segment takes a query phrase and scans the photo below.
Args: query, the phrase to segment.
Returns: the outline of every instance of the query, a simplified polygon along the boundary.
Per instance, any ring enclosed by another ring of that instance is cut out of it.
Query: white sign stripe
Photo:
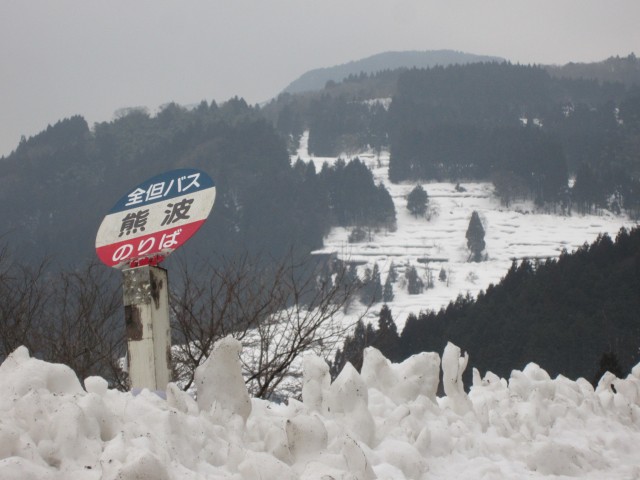
[[[215,199],[215,187],[172,198],[166,201],[150,204],[137,208],[125,210],[107,215],[100,226],[96,238],[96,248],[126,240],[130,240],[172,227],[176,227],[206,219],[210,212]],[[171,217],[171,213],[181,201],[192,201],[189,205],[185,204],[184,213],[185,218],[178,214]],[[142,220],[136,223],[133,219],[137,216]],[[128,218],[130,228],[124,228]]]

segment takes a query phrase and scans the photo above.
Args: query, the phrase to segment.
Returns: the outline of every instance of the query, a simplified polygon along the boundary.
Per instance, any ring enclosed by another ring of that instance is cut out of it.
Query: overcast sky
[[[518,63],[556,63],[599,61],[613,55],[625,56],[632,52],[640,55],[640,0],[329,0],[102,0],[0,0],[0,155],[7,154],[16,147],[21,135],[28,137],[65,117],[81,113],[89,123],[112,120],[114,111],[122,107],[145,106],[153,110],[171,100],[184,105],[214,100],[221,102],[237,94],[253,104],[270,99],[307,70],[339,64],[387,51],[452,49],[469,53],[500,56]]]

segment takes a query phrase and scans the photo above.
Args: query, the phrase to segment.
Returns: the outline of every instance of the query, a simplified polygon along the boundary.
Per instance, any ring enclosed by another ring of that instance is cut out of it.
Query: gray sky
[[[184,105],[213,100],[220,102],[238,94],[252,104],[270,99],[303,73],[314,68],[332,66],[387,51],[451,49],[470,53],[500,56],[519,63],[557,63],[599,61],[613,55],[640,54],[640,0],[346,0],[101,0],[0,0],[0,155],[7,154],[16,147],[21,135],[32,136],[62,118],[81,113],[89,123],[112,120],[114,111],[122,107],[147,106],[152,111],[171,100]]]

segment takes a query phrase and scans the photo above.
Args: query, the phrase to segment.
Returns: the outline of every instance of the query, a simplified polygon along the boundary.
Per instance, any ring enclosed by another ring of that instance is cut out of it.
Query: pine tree
[[[467,244],[470,251],[470,260],[476,262],[482,261],[483,257],[482,253],[485,248],[485,243],[484,239],[485,233],[484,229],[477,211],[473,211],[466,234]]]
[[[349,335],[346,339],[342,350],[338,350],[332,366],[331,372],[333,377],[337,376],[347,362],[351,363],[359,372],[361,370],[363,359],[363,350],[367,347],[373,344],[376,335],[372,327],[369,323],[366,327],[360,319],[356,325],[353,336]]]
[[[350,288],[356,285],[360,282],[357,272],[356,266],[354,264],[350,264],[348,268],[345,273],[343,280],[346,288]]]
[[[621,378],[623,377],[623,371],[621,367],[617,356],[613,351],[609,351],[602,354],[600,359],[599,366],[598,370],[593,379],[592,384],[595,386],[597,386],[600,380],[605,373],[609,372],[615,375],[616,377]]]
[[[378,332],[387,335],[398,336],[397,327],[393,320],[392,314],[390,309],[387,304],[384,304],[381,309],[379,316],[378,323]]]
[[[427,268],[425,278],[426,278],[426,282],[425,287],[428,289],[434,288],[435,284],[433,271],[431,269]]]
[[[379,302],[382,298],[383,291],[381,281],[380,272],[377,264],[375,262],[373,270],[371,284],[371,299],[373,303]]]
[[[410,266],[406,271],[405,275],[407,279],[408,283],[408,294],[413,295],[421,294],[424,289],[424,283],[420,278],[415,267],[416,266]]]
[[[379,268],[376,262],[374,265],[373,270],[367,268],[365,272],[365,277],[363,281],[363,287],[361,295],[361,302],[366,305],[370,305],[378,302],[382,299],[383,293]]]
[[[416,187],[411,191],[407,197],[407,208],[415,217],[422,216],[426,215],[428,200],[428,196],[427,192],[423,189],[421,185],[416,185]]]
[[[390,265],[387,280],[392,283],[394,283],[397,281],[398,277],[397,271],[393,261],[392,261]]]
[[[390,194],[383,184],[381,182],[377,187],[375,198],[375,210],[374,208],[375,225],[383,227],[390,231],[395,231],[397,228],[396,214],[394,202]]]
[[[442,267],[439,273],[439,281],[444,282],[446,282],[447,278],[447,274],[445,269]]]
[[[346,363],[345,356],[342,349],[338,348],[334,357],[333,361],[330,365],[330,373],[332,381],[336,379],[339,374]]]
[[[372,276],[372,271],[369,267],[365,268],[364,276],[362,280],[362,287],[360,291],[360,299],[361,303],[367,305],[371,304],[370,287]]]
[[[357,292],[361,287],[361,282],[358,276],[356,268],[354,264],[350,264],[346,271],[342,280],[342,285],[343,291],[348,292]],[[345,314],[351,304],[351,295],[345,303],[344,308]]]
[[[391,282],[391,278],[390,275],[388,275],[384,285],[383,290],[382,298],[383,302],[387,303],[392,301],[394,297],[393,287]]]
[[[378,328],[373,346],[377,348],[385,357],[392,361],[398,360],[399,342],[399,337],[396,324],[394,323],[391,311],[388,306],[384,303],[379,315]]]

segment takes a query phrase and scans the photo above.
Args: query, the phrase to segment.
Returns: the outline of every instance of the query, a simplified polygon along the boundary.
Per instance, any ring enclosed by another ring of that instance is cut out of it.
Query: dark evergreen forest
[[[251,106],[238,97],[221,104],[203,102],[192,110],[168,103],[153,117],[141,108],[123,109],[114,120],[89,126],[80,116],[62,120],[34,137],[23,139],[12,154],[0,160],[0,214],[4,221],[1,233],[22,258],[50,255],[69,263],[92,256],[92,238],[103,216],[122,192],[153,174],[186,165],[207,171],[218,184],[217,201],[204,233],[194,237],[188,253],[233,255],[239,251],[278,257],[293,249],[303,255],[321,246],[325,234],[332,225],[394,229],[395,215],[390,197],[360,162],[340,163],[317,172],[311,165],[290,164],[289,155],[305,129],[309,131],[309,150],[316,155],[335,155],[367,148],[391,150],[390,177],[392,181],[467,180],[491,180],[505,205],[518,198],[529,198],[555,213],[588,212],[604,208],[640,215],[640,85],[629,80],[629,69],[640,62],[634,58],[612,60],[610,67],[623,63],[620,80],[608,75],[608,82],[583,78],[552,76],[547,68],[506,63],[482,63],[351,75],[340,83],[332,82],[319,92],[282,95],[263,107]]]
[[[388,358],[398,361],[422,351],[442,352],[449,340],[469,353],[475,367],[483,374],[489,371],[507,379],[513,369],[521,370],[530,362],[536,362],[553,377],[560,374],[573,379],[581,377],[596,383],[602,373],[600,366],[603,361],[618,366],[620,375],[626,375],[640,359],[637,340],[640,334],[639,314],[640,310],[640,227],[630,231],[621,230],[614,241],[606,235],[570,254],[565,252],[558,258],[540,262],[526,260],[514,264],[499,284],[490,286],[475,299],[461,296],[439,312],[422,312],[410,315],[401,334],[397,333],[388,308],[383,305],[378,328],[359,326],[347,340],[335,360],[334,371],[339,371],[347,360],[357,367],[362,362],[362,350],[368,346],[378,347]]]
[[[271,124],[264,119],[259,110],[236,98],[221,105],[203,103],[192,111],[171,103],[153,117],[138,108],[123,112],[116,120],[97,124],[91,130],[83,118],[78,116],[60,121],[34,137],[23,140],[12,154],[2,161],[0,172],[0,216],[3,220],[3,235],[18,257],[36,262],[49,254],[56,263],[75,265],[94,257],[93,245],[96,232],[102,218],[127,189],[157,173],[185,166],[202,169],[210,174],[217,186],[216,202],[210,218],[199,234],[189,244],[188,255],[207,258],[240,255],[278,259],[291,254],[303,256],[322,245],[323,237],[333,225],[360,225],[372,228],[394,228],[395,211],[390,197],[384,186],[375,184],[369,170],[360,161],[342,162],[316,173],[313,164],[291,163],[285,143]]]
[[[623,64],[619,79],[607,74],[607,81],[585,78],[569,78],[572,71],[499,63],[481,63],[396,71],[348,77],[340,84],[329,84],[323,91],[305,95],[283,95],[262,110],[294,145],[304,129],[309,129],[309,150],[318,155],[336,155],[344,151],[387,148],[391,150],[390,178],[392,182],[446,180],[490,180],[506,206],[515,198],[529,198],[555,211],[569,213],[574,209],[584,213],[602,208],[625,209],[638,216],[640,205],[640,84],[630,81],[629,67],[640,71],[640,62],[634,57],[610,61],[609,66]],[[389,104],[371,100],[387,95]],[[570,176],[576,179],[571,188],[567,187]],[[603,70],[593,69],[594,75]]]

